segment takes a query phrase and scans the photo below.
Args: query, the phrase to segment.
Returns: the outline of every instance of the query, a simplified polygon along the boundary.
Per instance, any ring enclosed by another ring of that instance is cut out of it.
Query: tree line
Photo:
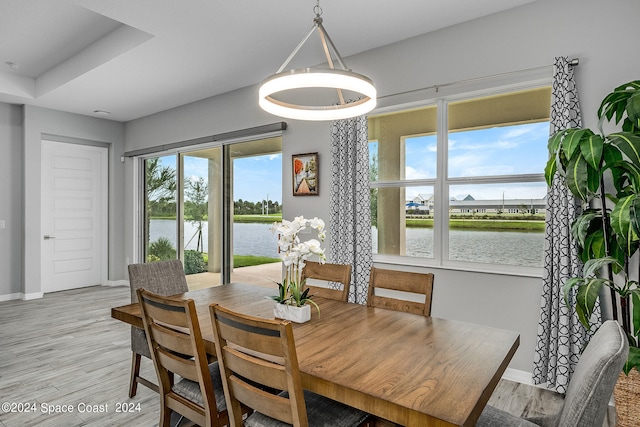
[[[175,169],[169,166],[161,166],[159,157],[147,160],[146,167],[147,218],[156,217],[176,218],[176,182]],[[186,220],[199,221],[206,219],[208,211],[208,185],[203,177],[193,177],[189,179],[185,178],[185,186],[184,215]],[[270,214],[282,212],[282,206],[279,202],[265,199],[255,202],[240,199],[234,202],[234,214],[244,215],[257,214]]]
[[[261,215],[282,213],[282,206],[278,201],[266,200],[255,202],[245,201],[241,199],[234,201],[234,214],[239,215]],[[157,218],[176,218],[176,204],[175,200],[148,200],[148,213],[150,217]],[[198,220],[207,218],[208,203],[206,200],[201,202],[195,202],[191,200],[184,200],[184,216],[186,220]]]

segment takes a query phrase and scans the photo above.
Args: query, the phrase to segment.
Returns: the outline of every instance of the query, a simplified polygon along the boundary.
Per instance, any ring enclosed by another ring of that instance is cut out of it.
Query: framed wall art
[[[319,178],[318,174],[319,168],[318,157],[318,153],[308,153],[304,154],[297,154],[292,156],[292,168],[293,196],[317,196],[319,193],[318,189],[319,183]]]

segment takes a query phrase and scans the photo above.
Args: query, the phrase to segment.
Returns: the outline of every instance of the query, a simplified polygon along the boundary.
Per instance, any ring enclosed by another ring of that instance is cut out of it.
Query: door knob
[[[55,239],[55,236],[45,235],[44,234],[44,239],[47,240],[51,239]]]

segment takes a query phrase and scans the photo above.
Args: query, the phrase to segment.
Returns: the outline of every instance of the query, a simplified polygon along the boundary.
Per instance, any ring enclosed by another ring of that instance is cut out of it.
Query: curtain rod
[[[212,142],[222,141],[230,139],[251,136],[256,136],[273,132],[282,131],[287,129],[287,122],[277,122],[271,124],[265,125],[213,135],[198,138],[189,140],[166,144],[130,151],[123,153],[122,158],[139,156],[154,153],[162,152],[200,144]]]
[[[502,73],[494,75],[461,80],[453,82],[433,85],[416,89],[379,96],[376,98],[381,99],[389,97],[408,94],[431,89],[435,89],[436,93],[438,92],[439,88],[474,82],[481,81],[498,77],[503,77],[514,74],[533,71],[539,71],[551,66],[550,64],[546,66],[542,66],[521,70]],[[567,63],[571,66],[579,66],[579,58],[572,59]]]

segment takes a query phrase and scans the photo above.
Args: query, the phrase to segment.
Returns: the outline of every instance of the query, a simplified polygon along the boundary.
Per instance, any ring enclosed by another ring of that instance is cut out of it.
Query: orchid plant
[[[275,222],[271,228],[271,232],[278,235],[278,241],[279,255],[285,266],[285,273],[282,283],[278,283],[279,289],[279,295],[271,297],[279,303],[300,307],[308,303],[312,304],[319,310],[318,306],[308,294],[309,289],[303,290],[304,282],[302,278],[302,271],[305,265],[305,261],[313,257],[317,257],[319,263],[323,263],[327,260],[321,242],[326,238],[324,221],[316,217],[312,219],[305,219],[302,215],[290,221]],[[303,242],[298,235],[306,230],[315,230],[318,239],[312,238]]]

